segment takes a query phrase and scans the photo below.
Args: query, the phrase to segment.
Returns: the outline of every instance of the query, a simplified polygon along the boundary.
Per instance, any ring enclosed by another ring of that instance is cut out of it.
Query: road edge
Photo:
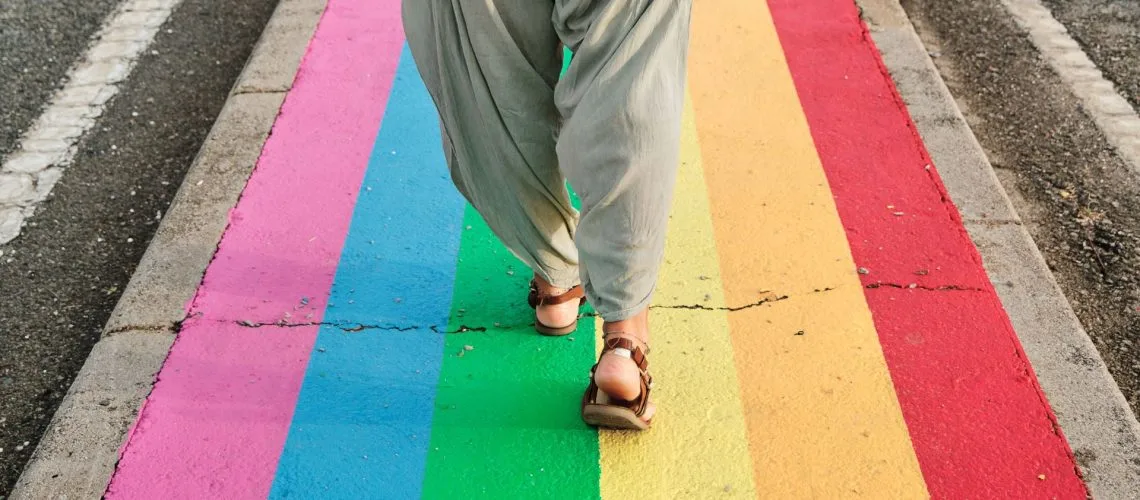
[[[1140,489],[1140,424],[1066,299],[1038,249],[1016,213],[989,162],[898,0],[856,0],[883,60],[930,153],[974,243],[981,254],[986,271],[995,288],[1074,453],[1084,480],[1094,498],[1127,498]]]
[[[228,225],[229,215],[252,173],[328,0],[280,0],[171,204],[97,342],[46,429],[10,495],[10,500],[60,498],[101,498],[113,474],[121,449],[168,353],[191,301]]]

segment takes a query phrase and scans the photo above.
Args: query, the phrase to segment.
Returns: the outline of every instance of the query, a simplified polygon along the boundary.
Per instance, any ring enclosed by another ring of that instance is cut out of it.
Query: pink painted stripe
[[[321,321],[359,188],[388,99],[404,39],[398,0],[330,0],[256,169],[230,219],[230,225],[192,305],[190,313],[131,434],[107,494],[112,498],[264,498],[268,495],[318,327],[246,327],[239,322]]]

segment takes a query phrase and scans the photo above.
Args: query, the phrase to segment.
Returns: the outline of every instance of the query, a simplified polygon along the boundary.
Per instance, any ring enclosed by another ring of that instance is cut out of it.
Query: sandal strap
[[[530,284],[530,292],[528,298],[528,304],[533,308],[545,305],[556,305],[577,299],[584,302],[585,297],[585,293],[582,285],[576,285],[565,292],[557,295],[544,294],[539,291],[539,288],[536,280],[532,280]]]
[[[607,333],[603,338],[603,348],[599,358],[607,353],[612,352],[617,355],[629,358],[637,365],[643,376],[647,376],[648,364],[648,345],[639,341],[632,337],[619,333]]]
[[[634,400],[624,401],[607,395],[613,405],[628,408],[638,416],[642,416],[648,408],[648,404],[653,383],[653,379],[648,370],[648,345],[635,338],[619,332],[612,332],[604,335],[603,340],[603,348],[599,358],[608,353],[612,353],[631,359],[639,367],[640,383],[640,393]],[[598,365],[597,362],[591,369],[589,386],[583,397],[582,405],[597,404],[599,389],[593,379]]]

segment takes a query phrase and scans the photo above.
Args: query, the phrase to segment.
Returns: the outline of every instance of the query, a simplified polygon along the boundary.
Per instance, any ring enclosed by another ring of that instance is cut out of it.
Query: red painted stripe
[[[1087,492],[1076,471],[1075,461],[968,236],[899,97],[851,0],[770,0],[772,14],[823,165],[826,172],[857,264],[871,272],[861,277],[865,285],[886,283],[917,288],[878,287],[865,290],[911,437],[931,495],[936,498],[1085,498]],[[962,290],[936,290],[949,285]]]

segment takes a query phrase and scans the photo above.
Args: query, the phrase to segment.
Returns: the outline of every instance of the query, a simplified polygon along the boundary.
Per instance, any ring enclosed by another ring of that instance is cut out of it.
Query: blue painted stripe
[[[420,497],[443,347],[443,335],[432,329],[445,330],[450,312],[465,203],[452,185],[441,150],[437,113],[405,46],[339,264],[325,318],[312,353],[270,498],[416,498]]]

